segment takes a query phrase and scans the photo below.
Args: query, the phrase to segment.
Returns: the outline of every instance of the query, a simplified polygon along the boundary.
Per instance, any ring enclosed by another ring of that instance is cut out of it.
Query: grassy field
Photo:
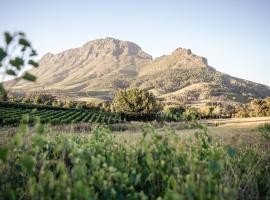
[[[249,144],[255,141],[259,138],[261,134],[258,130],[258,126],[266,123],[270,123],[270,117],[265,117],[261,118],[233,119],[223,119],[223,125],[215,126],[208,126],[208,131],[209,135],[213,136],[213,138],[221,143],[230,144],[237,144],[245,143]],[[171,132],[175,132],[179,137],[183,139],[187,139],[194,138],[194,134],[199,130],[195,128],[189,128],[185,129],[182,125],[176,125],[180,123],[169,123],[163,127],[156,128],[160,133]],[[142,136],[141,128],[146,125],[145,123],[139,124],[141,123],[133,123],[137,125],[132,126],[131,130],[124,131],[118,132],[119,131],[113,132],[119,140],[126,140],[133,144],[140,140]],[[214,125],[216,120],[208,120],[208,124]],[[203,125],[205,122],[203,120]]]
[[[208,133],[215,139],[228,144],[235,143],[239,140],[249,143],[259,137],[260,133],[257,128],[259,126],[263,124],[270,123],[270,117],[253,117],[255,118],[229,119],[224,119],[216,120],[216,119],[204,121],[199,121],[199,123],[206,124],[210,124],[208,127]],[[116,138],[120,140],[127,140],[131,143],[136,143],[142,136],[142,131],[144,127],[152,126],[160,133],[170,132],[174,132],[181,138],[185,139],[193,137],[195,133],[198,129],[195,127],[190,129],[186,123],[180,122],[172,122],[161,124],[154,122],[150,123],[140,122],[129,122],[120,125],[118,124],[115,126],[125,126],[127,130],[121,131],[112,131]],[[69,134],[67,135],[78,134],[82,135],[85,137],[92,137],[89,134],[93,128],[90,124],[80,123],[79,124],[59,125],[52,126],[48,125],[44,126],[50,134],[54,134],[56,132],[59,134]],[[0,127],[0,144],[3,144],[5,140],[13,135],[17,132],[18,128],[12,126],[8,127]],[[35,132],[34,128],[30,128],[30,132]]]

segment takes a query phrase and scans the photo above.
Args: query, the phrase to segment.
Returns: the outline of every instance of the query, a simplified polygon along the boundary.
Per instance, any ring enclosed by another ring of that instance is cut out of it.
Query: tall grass
[[[92,137],[85,137],[80,135],[46,134],[40,124],[36,125],[37,133],[33,135],[27,135],[27,123],[22,123],[19,130],[10,143],[0,149],[0,199],[161,199],[187,199],[191,200],[200,199],[270,199],[270,191],[269,148],[261,148],[261,144],[255,144],[249,147],[243,146],[237,149],[227,146],[223,146],[213,141],[204,128],[197,132],[194,140],[182,141],[175,133],[159,134],[150,126],[142,131],[143,137],[137,146],[131,146],[126,142],[118,142],[108,129],[100,128],[94,130]]]

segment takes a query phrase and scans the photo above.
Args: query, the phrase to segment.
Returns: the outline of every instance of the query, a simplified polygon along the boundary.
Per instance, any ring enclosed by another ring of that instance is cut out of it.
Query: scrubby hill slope
[[[105,38],[91,41],[78,48],[68,50],[54,55],[49,53],[40,59],[40,68],[30,70],[39,78],[36,83],[19,82],[13,91],[27,92],[34,91],[46,91],[63,97],[88,100],[94,98],[109,100],[113,97],[115,91],[120,88],[135,87],[141,87],[150,90],[163,100],[167,102],[180,101],[187,101],[195,103],[209,101],[221,101],[244,102],[254,98],[261,98],[266,96],[270,96],[270,88],[264,85],[233,77],[217,71],[208,65],[206,58],[195,55],[188,49],[178,48],[170,55],[162,56],[153,60],[151,56],[143,51],[139,46],[134,43],[110,38]]]

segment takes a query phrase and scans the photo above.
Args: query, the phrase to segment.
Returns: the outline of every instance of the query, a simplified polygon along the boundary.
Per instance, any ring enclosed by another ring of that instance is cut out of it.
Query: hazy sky
[[[145,51],[155,57],[165,54],[169,54],[178,47],[190,48],[196,54],[206,57],[210,65],[221,71],[235,76],[270,85],[270,0],[196,0],[165,0],[161,1],[157,0],[124,0],[120,1],[114,0],[99,0],[95,1],[79,0],[0,0],[0,33],[7,30],[11,31],[20,30],[25,32],[41,56],[48,52],[56,53],[71,48],[80,46],[90,40],[110,36],[118,39],[132,41],[138,44]]]

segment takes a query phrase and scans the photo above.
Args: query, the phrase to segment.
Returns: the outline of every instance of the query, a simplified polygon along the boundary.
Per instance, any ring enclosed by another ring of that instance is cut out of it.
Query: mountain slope
[[[224,101],[245,102],[254,98],[261,98],[266,96],[270,96],[270,88],[264,85],[233,77],[217,71],[208,65],[206,58],[195,55],[188,49],[178,48],[172,54],[159,57],[153,60],[151,56],[143,51],[139,46],[134,43],[110,38],[105,38],[91,41],[78,48],[71,49],[57,54],[47,54],[39,60],[40,68],[30,70],[38,77],[37,83],[29,83],[21,80],[13,90],[14,92],[44,91],[52,93],[59,96],[78,99],[97,98],[107,100],[112,99],[115,91],[121,88],[134,87],[140,87],[148,89],[164,101],[171,102],[187,101],[194,103],[209,101]]]

